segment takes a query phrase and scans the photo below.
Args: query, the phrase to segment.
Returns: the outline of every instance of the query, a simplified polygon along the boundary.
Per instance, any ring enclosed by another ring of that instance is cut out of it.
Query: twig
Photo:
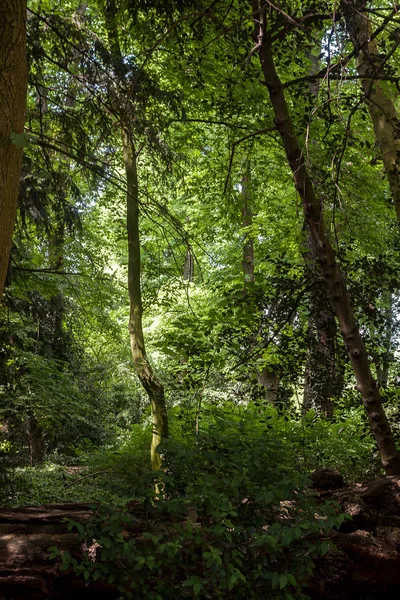
[[[107,470],[102,470],[94,473],[90,473],[64,486],[64,488],[68,488],[74,485],[78,484],[82,481],[88,478],[93,477],[100,474],[106,473],[110,472]]]
[[[239,139],[233,142],[228,169],[227,177],[226,178],[224,188],[224,195],[226,192],[227,188],[232,168],[233,161],[234,157],[235,147],[244,141],[245,141],[254,137],[275,131],[276,131],[276,126],[255,131],[246,135]]]

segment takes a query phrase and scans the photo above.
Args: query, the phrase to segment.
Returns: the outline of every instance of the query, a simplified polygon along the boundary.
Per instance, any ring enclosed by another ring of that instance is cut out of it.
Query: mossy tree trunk
[[[340,381],[341,381],[336,340],[336,321],[331,306],[326,284],[319,267],[310,230],[305,222],[303,227],[305,238],[303,253],[306,275],[310,283],[308,327],[307,334],[307,356],[305,368],[303,403],[303,411],[313,408],[322,416],[329,419],[333,417],[333,397],[339,396],[341,390]],[[312,52],[307,53],[307,57],[311,62],[310,75],[316,75],[320,69],[320,56],[322,44],[322,39]],[[318,97],[321,79],[317,79],[309,83],[308,88],[310,97],[315,101]]]
[[[3,294],[7,273],[17,206],[17,201],[22,165],[22,147],[11,140],[11,134],[23,135],[26,110],[27,82],[26,37],[26,17],[27,11],[26,0],[1,0],[0,5],[0,303]]]
[[[267,30],[266,11],[260,8],[257,0],[253,0],[252,8],[255,15],[255,35],[258,45],[258,52],[265,81],[275,116],[275,125],[281,137],[288,163],[292,171],[296,189],[301,199],[305,219],[310,231],[318,260],[329,291],[330,300],[339,323],[341,332],[353,369],[356,380],[376,443],[379,450],[382,465],[388,475],[400,474],[400,455],[396,447],[392,432],[382,405],[382,401],[376,382],[372,376],[367,353],[357,324],[355,320],[346,286],[325,226],[322,212],[323,206],[321,198],[316,195],[294,128],[282,85],[274,64],[271,36]]]
[[[336,322],[331,306],[328,289],[320,271],[313,241],[308,226],[305,224],[306,236],[306,247],[303,252],[307,275],[310,282],[309,310],[307,340],[307,358],[305,368],[305,374],[303,404],[303,411],[313,408],[322,416],[329,419],[333,417],[333,403],[332,398],[338,396],[341,390],[338,363],[336,339]]]
[[[156,376],[147,357],[145,346],[142,323],[143,314],[141,288],[141,254],[139,228],[139,214],[138,181],[135,148],[129,132],[123,128],[122,135],[125,168],[127,184],[127,224],[128,246],[128,286],[130,306],[129,328],[131,347],[135,369],[141,383],[148,395],[151,404],[153,425],[151,448],[151,460],[153,470],[159,470],[161,465],[161,458],[157,448],[161,441],[168,437],[168,423],[164,392],[164,388]]]
[[[168,423],[164,389],[162,384],[156,376],[147,357],[145,346],[142,321],[143,317],[143,312],[141,286],[141,253],[139,219],[140,209],[137,164],[133,130],[134,122],[134,110],[130,110],[131,104],[124,95],[123,90],[128,94],[130,84],[124,64],[120,45],[117,18],[117,11],[115,0],[107,0],[104,13],[108,38],[113,60],[115,77],[120,83],[118,94],[115,98],[115,110],[119,112],[121,128],[122,145],[127,187],[126,199],[127,211],[128,265],[128,288],[130,309],[129,324],[130,343],[135,370],[140,381],[150,400],[153,426],[151,448],[151,463],[154,471],[158,471],[161,466],[161,456],[157,449],[161,441],[168,437]]]

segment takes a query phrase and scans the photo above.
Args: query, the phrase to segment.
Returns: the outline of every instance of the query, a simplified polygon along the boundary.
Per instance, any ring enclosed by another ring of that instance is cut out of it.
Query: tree
[[[158,471],[161,466],[161,458],[158,448],[162,440],[168,438],[168,424],[164,390],[163,385],[156,376],[146,354],[142,323],[143,313],[141,287],[141,253],[139,223],[139,192],[136,151],[133,125],[135,117],[133,110],[135,98],[130,102],[129,95],[134,84],[126,76],[120,45],[117,22],[117,12],[114,0],[108,0],[105,9],[105,20],[114,66],[114,75],[127,95],[127,99],[122,93],[116,97],[120,120],[121,134],[127,189],[126,199],[127,205],[128,269],[128,286],[130,310],[129,323],[129,330],[132,353],[135,369],[141,383],[148,394],[151,406],[153,425],[151,448],[151,459],[153,470]]]
[[[28,77],[26,55],[26,0],[5,0],[0,7],[0,162],[1,166],[0,171],[0,303],[2,299],[6,278],[17,206],[17,201],[21,172],[23,146],[24,146],[23,132],[25,120],[26,102]]]
[[[311,233],[316,254],[324,277],[327,282],[331,301],[340,326],[341,331],[368,417],[380,454],[383,467],[388,475],[400,473],[400,454],[397,449],[388,420],[382,405],[382,401],[376,382],[372,376],[367,353],[357,324],[354,317],[345,282],[337,261],[335,253],[326,230],[322,213],[322,200],[316,196],[312,182],[297,139],[281,82],[275,68],[272,39],[266,10],[255,1],[252,6],[253,12],[256,16],[254,36],[263,74],[275,116],[275,124],[280,134],[284,147],[288,163],[292,171],[297,191],[301,199],[305,218]]]
[[[384,83],[380,80],[390,78],[386,72],[385,74],[387,58],[380,55],[377,40],[376,33],[372,31],[372,24],[364,1],[351,2],[343,0],[341,4],[348,32],[353,44],[357,62],[357,67],[374,130],[376,140],[379,146],[398,221],[400,221],[400,121],[393,101],[390,94],[384,88]],[[390,18],[385,18],[386,23],[390,22]],[[399,45],[396,40],[394,49]],[[392,18],[395,13],[389,14]]]

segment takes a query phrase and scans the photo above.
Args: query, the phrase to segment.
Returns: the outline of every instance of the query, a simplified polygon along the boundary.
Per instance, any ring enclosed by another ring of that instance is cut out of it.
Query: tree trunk
[[[400,122],[393,101],[385,92],[377,77],[382,75],[382,64],[375,38],[371,40],[372,26],[367,14],[361,12],[365,6],[365,1],[355,0],[357,1],[342,0],[342,8],[347,28],[355,49],[357,58],[357,66],[374,129],[375,137],[379,145],[396,212],[397,218],[400,222]]]
[[[394,326],[393,299],[390,293],[387,298],[388,305],[385,312],[383,339],[380,343],[385,349],[384,353],[376,357],[376,361],[377,379],[380,387],[384,388],[388,387],[389,369],[392,361],[393,363],[392,341]]]
[[[17,206],[17,201],[22,165],[22,147],[18,147],[11,139],[11,133],[22,135],[25,121],[27,86],[26,33],[26,0],[1,0],[0,5],[0,303],[3,294],[7,273]]]
[[[279,382],[279,378],[277,374],[271,371],[271,372],[266,368],[257,371],[257,378],[258,384],[264,388],[264,396],[265,400],[273,406],[276,406],[277,402],[277,395]]]
[[[316,254],[318,258],[324,278],[327,284],[332,305],[339,322],[341,331],[363,401],[380,454],[382,465],[388,475],[400,474],[400,455],[396,447],[391,429],[382,405],[382,401],[376,382],[372,376],[367,353],[357,324],[354,317],[345,282],[343,278],[325,227],[322,211],[322,200],[315,195],[313,185],[305,163],[301,149],[296,136],[281,82],[276,71],[273,58],[271,37],[266,30],[266,12],[259,9],[258,1],[253,0],[253,11],[257,16],[255,23],[255,37],[259,44],[258,52],[265,81],[275,116],[275,124],[282,140],[288,162],[293,174],[296,189],[301,199],[305,218],[311,233]]]
[[[186,251],[183,278],[185,281],[192,282],[194,277],[194,256],[192,248],[188,243]]]
[[[246,160],[241,181],[242,209],[243,227],[248,228],[252,226],[253,222],[252,197],[251,188],[251,176],[250,161]],[[256,369],[257,382],[264,390],[263,394],[266,401],[275,406],[277,401],[277,393],[279,381],[278,375],[267,368]],[[246,232],[244,237],[243,250],[243,259],[242,263],[244,279],[244,292],[247,296],[247,285],[255,283],[254,266],[254,243],[251,233]],[[254,310],[250,309],[250,315]]]
[[[250,164],[247,159],[245,166],[245,170],[242,176],[241,183],[242,207],[243,227],[248,228],[252,226],[253,220],[253,216],[251,202],[251,181]],[[245,285],[249,283],[254,283],[255,279],[254,274],[254,245],[252,235],[248,231],[244,233],[243,254],[243,260],[242,264],[243,268],[244,280]]]
[[[123,153],[127,186],[127,226],[128,248],[128,288],[130,308],[129,324],[130,342],[135,369],[141,383],[148,395],[151,405],[153,428],[150,454],[153,471],[158,471],[161,466],[161,457],[157,449],[161,441],[168,437],[168,424],[164,390],[163,386],[156,376],[148,360],[145,348],[142,321],[143,311],[141,289],[141,255],[139,225],[139,205],[137,160],[132,132],[130,126],[134,116],[129,117],[129,105],[124,97],[120,95],[115,99],[119,104]],[[128,82],[126,78],[126,72],[122,57],[119,40],[116,5],[114,0],[107,0],[104,13],[109,42],[113,58],[115,77],[120,80],[122,90]]]
[[[35,416],[31,415],[28,419],[27,430],[28,428],[28,439],[30,458],[30,463],[32,466],[37,464],[44,460],[45,452],[45,447],[43,437],[42,430]]]
[[[137,176],[136,155],[132,140],[126,130],[122,128],[122,137],[127,186],[127,223],[128,245],[128,286],[130,306],[129,329],[132,354],[136,372],[150,399],[153,423],[151,450],[151,459],[153,471],[159,470],[161,465],[161,458],[157,448],[161,441],[168,436],[168,429],[167,414],[163,386],[154,373],[146,355],[142,323],[141,268],[139,221],[138,180]]]
[[[333,417],[333,408],[332,397],[338,395],[338,373],[336,357],[336,325],[325,280],[321,277],[313,242],[309,229],[305,226],[307,233],[307,248],[304,252],[305,263],[309,278],[313,284],[310,290],[307,344],[307,357],[305,369],[305,376],[303,402],[303,411],[313,408],[324,417],[329,418]]]
[[[329,419],[333,416],[333,408],[332,397],[339,395],[338,374],[336,355],[336,322],[330,303],[328,290],[317,261],[311,234],[306,222],[304,228],[306,239],[303,254],[307,276],[311,284],[309,300],[309,311],[307,341],[307,356],[305,370],[303,402],[303,411],[313,408],[321,415]],[[315,75],[320,69],[321,40],[314,50],[306,55],[311,63],[310,74]],[[316,101],[319,93],[320,79],[309,83],[309,94]]]

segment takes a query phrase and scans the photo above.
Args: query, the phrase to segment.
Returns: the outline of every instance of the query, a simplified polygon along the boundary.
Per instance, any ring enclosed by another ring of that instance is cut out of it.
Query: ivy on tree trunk
[[[362,396],[363,402],[380,455],[382,465],[388,475],[400,475],[400,454],[397,449],[389,423],[385,413],[377,384],[371,373],[368,357],[360,331],[355,319],[347,289],[324,223],[322,200],[316,194],[295,132],[282,85],[276,70],[274,62],[271,36],[267,29],[266,10],[260,7],[258,1],[254,0],[252,6],[255,17],[255,37],[263,74],[275,116],[275,125],[281,137],[288,163],[293,174],[296,189],[301,199],[306,222],[310,231],[319,263],[328,288],[331,302],[336,315],[357,382],[357,387]]]

